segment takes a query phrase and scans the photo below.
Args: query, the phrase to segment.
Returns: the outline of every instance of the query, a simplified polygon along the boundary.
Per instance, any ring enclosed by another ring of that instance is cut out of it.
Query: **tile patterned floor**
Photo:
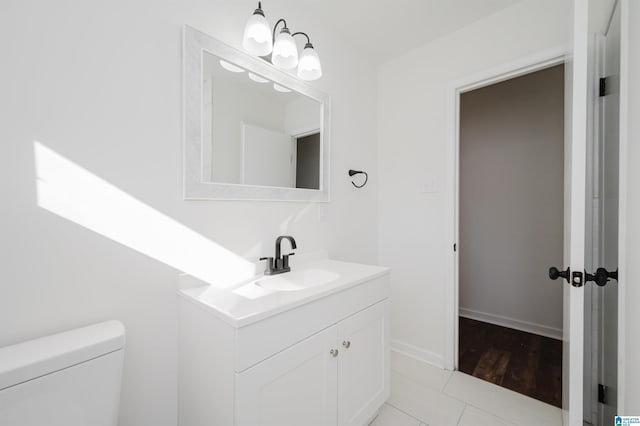
[[[391,362],[391,397],[381,409],[377,418],[372,422],[370,426],[505,426],[562,426],[562,411],[558,408],[462,373],[447,371],[392,351]]]

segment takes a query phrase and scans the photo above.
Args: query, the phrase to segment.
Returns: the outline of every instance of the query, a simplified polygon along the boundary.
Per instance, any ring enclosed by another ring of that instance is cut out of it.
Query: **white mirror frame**
[[[183,35],[183,152],[184,198],[190,200],[248,200],[329,202],[330,116],[330,98],[322,92],[309,86],[291,75],[279,70],[269,63],[259,58],[253,57],[191,27],[185,25]],[[205,51],[224,59],[245,69],[302,94],[319,102],[321,106],[320,136],[321,140],[320,189],[318,190],[209,182],[203,178],[204,157],[203,134],[203,116],[202,112],[203,98],[202,90],[203,74],[203,56]]]

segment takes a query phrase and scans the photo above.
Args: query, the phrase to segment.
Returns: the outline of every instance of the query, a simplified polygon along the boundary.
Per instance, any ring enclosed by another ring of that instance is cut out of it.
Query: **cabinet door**
[[[376,411],[390,395],[389,373],[389,346],[388,301],[384,300],[344,320],[338,324],[338,344],[340,352],[338,358],[338,426],[356,425],[360,426],[370,419]]]
[[[337,418],[337,365],[338,359],[329,352],[336,348],[337,326],[332,326],[236,375],[236,402],[235,413],[237,426],[296,426],[305,425],[322,426],[335,425]]]

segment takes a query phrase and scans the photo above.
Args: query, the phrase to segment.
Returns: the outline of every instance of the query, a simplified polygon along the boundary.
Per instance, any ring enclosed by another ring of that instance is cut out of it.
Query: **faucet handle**
[[[267,262],[265,270],[265,273],[270,273],[274,268],[274,258],[272,257],[261,257],[259,260],[261,261],[266,260]]]
[[[289,266],[289,257],[295,255],[293,252],[282,256],[283,268],[288,268]]]

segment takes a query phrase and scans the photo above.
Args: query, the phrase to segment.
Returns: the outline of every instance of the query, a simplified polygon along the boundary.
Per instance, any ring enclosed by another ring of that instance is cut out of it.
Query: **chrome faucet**
[[[297,247],[295,239],[291,236],[280,236],[276,238],[275,247],[275,257],[263,257],[259,259],[268,261],[266,267],[264,274],[267,275],[273,275],[288,272],[291,270],[289,264],[289,257],[295,255],[295,253],[290,253],[285,255],[281,255],[281,244],[283,239],[289,240],[292,249],[296,249]]]

